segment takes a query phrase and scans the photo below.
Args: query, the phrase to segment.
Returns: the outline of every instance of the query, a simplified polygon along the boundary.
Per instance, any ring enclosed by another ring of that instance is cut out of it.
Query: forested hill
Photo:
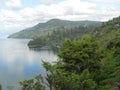
[[[119,40],[120,36],[120,17],[116,17],[118,18],[114,18],[114,19],[107,22],[103,22],[101,26],[96,27],[98,28],[93,27],[95,28],[88,26],[89,27],[80,26],[72,28],[67,29],[63,27],[62,29],[62,27],[57,29],[57,31],[55,31],[50,35],[48,35],[41,37],[38,38],[30,41],[28,45],[29,45],[30,48],[40,48],[44,46],[49,46],[53,48],[54,49],[56,49],[60,47],[62,43],[65,38],[68,38],[72,40],[80,40],[83,35],[87,34],[91,34],[93,36],[97,37],[101,43],[102,46],[107,46],[108,44],[113,42]]]
[[[57,28],[57,31],[52,31],[54,32],[50,35],[41,36],[41,37],[31,40],[28,44],[29,47],[32,48],[44,48],[42,47],[46,46],[53,50],[57,50],[60,46],[61,48],[61,45],[65,38],[67,38],[73,40],[80,40],[83,35],[88,34],[89,34],[94,30],[93,27],[88,26],[90,27],[79,26],[77,27],[67,29],[63,27],[59,28]]]
[[[48,22],[44,23],[40,23],[34,26],[35,27],[28,28],[19,32],[13,34],[8,37],[11,38],[23,38],[32,39],[37,38],[41,36],[44,36],[49,34],[49,35],[54,31],[59,30],[57,29],[63,27],[67,29],[68,29],[80,26],[89,27],[95,28],[96,27],[101,25],[101,22],[95,21],[86,21],[88,20],[84,21],[73,21],[61,20],[57,19],[54,19],[50,20]]]
[[[96,28],[93,32],[92,35],[96,36],[102,43],[103,44],[105,45],[106,44],[110,43],[111,41],[115,41],[120,39],[120,16],[116,18],[112,18],[114,19],[107,21],[109,22],[104,22],[101,26]]]

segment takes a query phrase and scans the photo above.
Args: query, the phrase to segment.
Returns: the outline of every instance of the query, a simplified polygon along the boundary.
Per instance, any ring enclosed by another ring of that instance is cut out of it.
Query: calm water
[[[27,46],[27,44],[29,40],[10,39],[0,39],[0,84],[4,85],[3,86],[3,89],[6,90],[7,90],[6,87],[9,86],[17,86],[17,85],[19,81],[33,77],[41,73],[43,74],[44,72],[44,70],[41,64],[42,59],[43,60],[51,62],[55,61],[57,58],[57,56],[51,51],[38,51],[30,50]]]

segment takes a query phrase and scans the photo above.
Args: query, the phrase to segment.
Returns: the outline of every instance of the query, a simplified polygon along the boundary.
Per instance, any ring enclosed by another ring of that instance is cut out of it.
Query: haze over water
[[[51,62],[55,61],[57,58],[57,56],[51,51],[44,50],[40,51],[38,51],[30,50],[27,45],[27,44],[29,40],[12,39],[0,39],[0,84],[4,85],[3,86],[3,90],[7,90],[5,89],[7,86],[11,86],[18,85],[18,82],[25,79],[28,79],[40,74],[44,74],[44,70],[41,64],[42,60],[48,61]]]

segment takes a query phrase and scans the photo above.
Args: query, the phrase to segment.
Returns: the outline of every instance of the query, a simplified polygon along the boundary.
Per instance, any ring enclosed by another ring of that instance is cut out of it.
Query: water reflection
[[[51,51],[40,51],[30,50],[27,46],[27,44],[29,40],[24,40],[8,39],[3,39],[5,40],[0,40],[0,83],[2,83],[4,87],[8,86],[9,85],[16,85],[16,81],[17,82],[21,80],[25,79],[38,75],[40,73],[44,73],[43,68],[41,64],[41,60],[43,60],[51,62],[56,60],[57,58],[57,56]],[[5,88],[3,89],[5,90]]]

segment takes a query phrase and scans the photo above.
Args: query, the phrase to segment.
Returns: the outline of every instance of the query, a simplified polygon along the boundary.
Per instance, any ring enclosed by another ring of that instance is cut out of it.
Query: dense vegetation
[[[73,21],[61,20],[57,19],[53,19],[51,20],[47,21],[49,22],[44,23],[40,23],[34,26],[35,27],[28,28],[19,32],[13,34],[8,37],[11,38],[20,38],[31,39],[35,39],[40,37],[41,36],[49,35],[52,34],[53,31],[57,31],[59,27],[60,28],[63,27],[69,29],[67,28],[72,28],[80,26],[91,27],[95,28],[96,27],[101,25],[101,22],[93,21]]]
[[[77,26],[79,27],[75,27],[73,28],[67,29],[63,27],[57,29],[57,31],[52,31],[54,32],[50,35],[43,36],[39,38],[31,40],[28,44],[29,47],[32,48],[44,48],[42,47],[46,46],[53,50],[56,50],[60,48],[62,43],[65,38],[68,38],[72,40],[80,40],[82,36],[89,33],[93,31],[93,27]]]
[[[47,82],[47,87],[51,90],[119,90],[120,88],[120,21],[120,17],[116,18],[114,18],[114,19],[104,23],[103,24],[102,26],[97,28],[91,33],[94,36],[84,36],[80,41],[77,37],[80,35],[76,36],[78,35],[74,33],[72,38],[70,37],[67,37],[71,39],[72,40],[66,39],[65,40],[63,44],[62,44],[60,49],[58,53],[58,56],[59,58],[57,62],[53,64],[51,64],[47,62],[43,62],[43,66],[45,67],[47,76],[45,78]],[[44,88],[46,86],[42,83],[46,83],[45,81],[40,84],[42,84]],[[42,89],[39,86],[39,90],[44,90],[46,88]],[[69,35],[68,31],[66,34],[69,36]],[[73,39],[73,37],[74,37],[76,38]],[[70,35],[71,36],[72,36],[72,34]],[[33,89],[36,90],[38,89]]]
[[[62,45],[61,49],[60,49],[58,54],[59,58],[57,62],[53,64],[51,64],[47,62],[43,62],[43,66],[45,67],[46,71],[46,76],[42,77],[41,75],[36,79],[37,78],[30,80],[26,80],[21,83],[20,83],[22,87],[22,90],[46,90],[46,88],[49,88],[51,90],[119,90],[120,88],[120,75],[119,77],[120,71],[120,41],[118,40],[114,42],[114,40],[112,46],[107,45],[107,48],[103,47],[101,47],[98,40],[91,36],[85,36],[79,41],[72,41],[68,39],[66,39]]]
[[[51,49],[56,50],[61,47],[61,44],[65,38],[68,38],[72,40],[80,40],[83,35],[88,34],[92,34],[90,35],[94,36],[100,40],[98,41],[102,42],[101,45],[101,46],[105,46],[112,41],[120,38],[120,20],[119,22],[120,18],[120,17],[116,18],[113,18],[115,19],[108,21],[110,22],[104,22],[101,26],[96,28],[92,26],[80,26],[67,29],[63,27],[57,28],[56,32],[55,29],[52,34],[47,34],[49,35],[42,36],[38,38],[31,40],[28,45],[31,48],[42,48],[43,46],[47,46],[47,48]],[[94,28],[94,32],[93,30]]]
[[[93,35],[99,39],[101,43],[102,42],[101,46],[102,45],[106,45],[105,46],[112,41],[119,40],[120,38],[120,16],[116,18],[114,18],[114,19],[107,22],[104,22],[102,26],[101,27],[97,27],[93,32],[92,35]]]
[[[75,36],[73,33],[73,37],[68,31],[65,35],[69,34],[68,35],[67,38],[71,38],[69,39],[65,39],[58,52],[58,61],[55,62],[57,63],[53,63],[43,62],[43,65],[46,70],[46,76],[42,76],[40,75],[32,79],[20,82],[21,88],[21,90],[48,90],[46,89],[53,90],[120,90],[120,17],[116,18],[114,18],[114,19],[104,23],[103,24],[102,26],[97,28],[91,33],[93,35],[86,35],[79,39],[79,35],[75,34]],[[63,33],[62,31],[57,31],[62,33],[61,35],[64,35]],[[52,37],[53,41],[55,36]],[[43,43],[44,46],[47,43]],[[72,38],[75,37],[74,39]]]

